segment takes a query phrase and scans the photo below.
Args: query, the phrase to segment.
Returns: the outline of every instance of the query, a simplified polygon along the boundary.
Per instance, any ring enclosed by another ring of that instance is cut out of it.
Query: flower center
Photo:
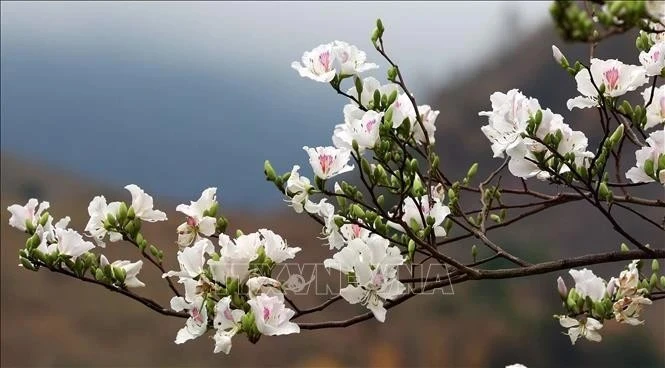
[[[652,60],[653,62],[657,62],[660,58],[660,51],[655,51],[652,56]]]
[[[191,316],[195,321],[199,323],[203,323],[203,318],[198,308],[195,307],[191,309]]]
[[[362,230],[360,226],[356,224],[353,224],[352,227],[352,231],[354,235],[355,238],[359,238]]]
[[[319,161],[322,171],[327,174],[333,162],[333,156],[331,155],[325,154],[321,154],[319,157]]]
[[[192,227],[196,227],[197,223],[196,219],[192,217],[188,216],[186,221],[188,225]]]
[[[603,73],[604,76],[607,83],[606,87],[610,90],[615,90],[617,87],[617,85],[619,77],[619,72],[617,68],[611,68]]]
[[[269,308],[265,307],[263,309],[263,318],[264,320],[268,320],[270,318],[271,314],[271,310]]]
[[[365,129],[368,134],[372,129],[376,123],[376,119],[374,119],[369,121],[368,121],[365,126]]]
[[[223,314],[226,319],[230,321],[233,321],[233,317],[231,312],[230,309],[225,309],[227,310],[224,310]]]
[[[329,71],[330,69],[330,53],[331,52],[328,51],[324,52],[319,55],[319,62],[323,67],[325,71]]]

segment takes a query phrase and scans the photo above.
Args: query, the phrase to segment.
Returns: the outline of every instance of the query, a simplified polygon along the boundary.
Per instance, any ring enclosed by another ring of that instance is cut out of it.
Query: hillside
[[[559,274],[544,275],[528,280],[508,280],[455,286],[453,295],[420,296],[390,311],[385,325],[372,320],[343,330],[305,331],[297,336],[262,338],[255,347],[241,337],[235,340],[231,356],[213,355],[209,336],[180,346],[171,343],[184,321],[154,314],[132,300],[44,271],[33,273],[16,267],[16,252],[25,239],[7,225],[8,212],[0,214],[2,335],[0,342],[2,366],[252,366],[264,365],[285,366],[499,366],[518,361],[530,366],[657,366],[665,364],[662,347],[665,343],[663,321],[665,303],[657,303],[644,317],[654,322],[647,327],[622,328],[610,323],[603,331],[603,344],[580,344],[573,348],[550,315],[560,312],[554,281]],[[438,146],[444,167],[461,176],[475,159],[481,163],[481,173],[500,163],[491,159],[489,147],[479,128],[483,123],[476,113],[489,107],[489,93],[516,87],[540,99],[542,104],[562,113],[579,127],[594,116],[566,114],[565,99],[575,93],[573,82],[552,64],[550,46],[556,40],[548,27],[514,50],[497,57],[484,68],[442,90],[432,102],[440,111]],[[102,193],[112,200],[127,198],[123,190],[58,172],[38,163],[26,161],[1,153],[1,208],[34,196],[50,201],[54,216],[72,215],[74,227],[82,228],[87,219],[86,210],[89,199]],[[542,259],[558,254],[576,254],[596,249],[614,249],[618,239],[601,219],[583,205],[572,205],[524,222],[520,227],[496,235],[507,248]],[[250,231],[267,226],[284,236],[291,244],[304,248],[299,262],[319,262],[330,253],[317,238],[318,227],[286,208],[273,212],[229,212],[230,228]],[[145,226],[146,236],[166,250],[175,240],[174,229],[181,220],[174,211],[176,203],[156,199],[157,207],[168,211],[169,222]],[[629,39],[622,39],[603,51],[629,59],[635,55]],[[338,303],[336,310],[317,315],[317,319],[342,319],[362,309]],[[103,251],[113,257],[133,257],[126,245],[114,244]],[[146,284],[160,284],[159,275],[146,267],[143,272]],[[149,295],[167,304],[168,288],[151,289]],[[300,305],[317,305],[316,295],[297,299]],[[604,276],[619,269],[620,264],[599,268]],[[175,265],[175,245],[167,255],[167,265]],[[581,47],[565,48],[566,55],[582,54]],[[640,235],[658,240],[660,235],[646,231]],[[551,232],[553,222],[565,232]],[[638,223],[626,217],[625,222],[636,227]],[[219,197],[224,211],[224,190]],[[275,190],[265,182],[265,190]],[[587,231],[591,228],[609,231]]]

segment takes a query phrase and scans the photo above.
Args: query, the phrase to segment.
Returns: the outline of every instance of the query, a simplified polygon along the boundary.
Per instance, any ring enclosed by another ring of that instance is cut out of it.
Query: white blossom
[[[600,342],[602,340],[602,336],[597,332],[604,326],[597,320],[588,316],[585,320],[580,321],[576,319],[565,316],[559,316],[561,326],[568,329],[567,335],[569,336],[573,345],[575,344],[579,337],[583,337],[590,341]]]
[[[300,247],[289,247],[282,237],[267,229],[260,229],[259,232],[263,239],[264,250],[266,255],[275,263],[280,263],[288,259],[293,259],[301,249]]]
[[[345,106],[344,110],[345,118],[345,123],[336,125],[332,139],[335,147],[342,149],[351,150],[354,139],[358,146],[359,151],[362,152],[366,149],[373,148],[379,137],[379,129],[383,114],[372,110],[364,112],[353,105],[350,104]]]
[[[105,247],[104,239],[108,233],[110,242],[116,242],[122,240],[122,235],[118,232],[106,230],[104,223],[108,216],[109,215],[116,217],[120,206],[120,202],[112,202],[107,204],[105,196],[95,196],[88,206],[88,213],[90,218],[85,228],[85,232],[90,236],[93,237],[98,246]]]
[[[646,88],[643,92],[644,105],[646,106],[646,116],[647,120],[644,129],[647,130],[660,124],[665,124],[665,85],[661,85],[653,90],[653,98],[652,95],[652,87]]]
[[[306,77],[319,82],[329,82],[333,80],[336,74],[345,75],[352,75],[373,69],[378,68],[378,65],[366,62],[366,54],[355,46],[342,41],[335,41],[331,43],[318,46],[312,50],[304,53],[300,62],[294,61],[290,66],[298,71],[301,77]]]
[[[654,182],[657,178],[660,183],[665,184],[665,170],[659,170],[659,161],[664,160],[663,155],[665,155],[665,128],[660,130],[652,132],[646,141],[647,145],[636,151],[636,165],[626,172],[626,177],[634,183],[643,182]],[[645,164],[649,161],[651,166]]]
[[[322,179],[328,179],[340,174],[353,170],[354,166],[348,164],[351,157],[351,151],[347,149],[341,149],[329,146],[312,148],[305,146],[302,148],[309,154],[309,161],[316,176]]]
[[[250,305],[255,318],[255,323],[258,331],[265,335],[272,336],[299,333],[300,329],[298,325],[290,320],[296,313],[292,310],[285,307],[283,300],[276,296],[269,296],[264,293],[246,302]]]
[[[429,105],[422,105],[418,107],[418,111],[421,117],[422,123],[425,129],[430,144],[433,144],[435,141],[435,136],[436,128],[435,123],[438,116],[440,112],[437,110],[432,110]],[[427,140],[423,131],[420,124],[416,121],[412,122],[412,127],[414,138],[418,141],[424,144],[428,141]]]
[[[573,278],[575,282],[575,289],[582,298],[586,298],[588,296],[592,301],[597,302],[601,300],[604,296],[606,291],[606,284],[603,279],[595,275],[592,271],[585,268],[586,269],[578,270],[572,269],[568,272]]]
[[[55,236],[55,243],[50,243],[47,236],[43,236],[37,250],[38,250],[45,254],[51,254],[57,251],[60,254],[70,256],[73,261],[96,246],[92,243],[83,239],[82,235],[76,231],[72,229],[57,228],[54,230]]]
[[[653,301],[640,295],[634,295],[632,296],[625,296],[616,301],[613,305],[613,310],[616,321],[634,326],[639,325],[645,322],[639,319],[640,313],[645,305],[651,305]]]
[[[262,243],[259,233],[242,234],[233,241],[226,234],[220,234],[219,241],[221,248],[220,255],[220,259],[216,261],[212,259],[208,261],[212,274],[214,280],[223,283],[227,283],[227,278],[236,279],[242,282],[246,279],[250,272],[249,267],[250,262],[259,257],[257,252]]]
[[[161,211],[153,209],[153,198],[136,185],[130,184],[125,187],[131,194],[132,198],[131,209],[133,209],[136,216],[142,220],[150,222],[164,221],[167,220],[166,214]]]
[[[126,260],[117,260],[109,265],[113,268],[118,268],[124,270],[125,274],[125,278],[124,282],[125,286],[132,288],[139,287],[143,287],[146,285],[139,280],[137,276],[141,269],[143,264],[142,260],[140,260],[133,262]],[[104,267],[109,264],[108,259],[104,255],[100,255],[100,266]]]
[[[216,332],[213,338],[215,341],[214,353],[224,352],[225,354],[229,354],[232,346],[232,338],[241,328],[241,321],[245,314],[244,310],[231,308],[231,298],[227,296],[218,301],[215,306],[215,316],[213,322]]]
[[[40,203],[37,199],[32,198],[23,206],[16,204],[11,205],[7,209],[11,214],[9,221],[9,225],[21,231],[27,231],[26,224],[29,222],[33,229],[34,230],[39,223],[40,218],[43,212],[49,208],[50,204],[45,201]]]
[[[594,58],[591,61],[590,72],[586,69],[580,70],[575,77],[577,84],[577,89],[583,95],[568,100],[567,107],[571,110],[574,108],[586,108],[599,106],[598,97],[598,93],[594,84],[599,88],[604,85],[604,97],[616,97],[621,96],[630,91],[633,91],[648,82],[645,68],[641,66],[627,65],[615,59],[605,60]]]
[[[285,193],[291,197],[291,205],[296,213],[302,213],[304,205],[309,201],[309,192],[312,187],[309,178],[299,175],[298,171],[301,166],[294,165],[286,184]]]
[[[441,197],[433,197],[431,205],[428,195],[420,197],[417,201],[414,197],[407,197],[402,204],[402,221],[415,230],[423,229],[425,226],[423,223],[423,217],[426,221],[429,216],[434,219],[433,227],[434,233],[437,237],[445,236],[446,232],[443,226],[444,219],[451,213],[449,207],[444,205]],[[388,222],[388,225],[403,232],[405,231],[401,225],[393,222]]]
[[[639,60],[642,65],[645,69],[647,76],[660,76],[665,66],[665,42],[657,42],[652,46],[648,52],[642,51],[639,55]]]
[[[178,227],[178,245],[182,247],[187,246],[199,238],[199,234],[205,236],[210,236],[215,233],[216,223],[216,218],[207,212],[219,205],[216,199],[216,187],[206,188],[202,193],[201,196],[197,201],[191,201],[189,205],[181,204],[176,207],[176,210],[186,215],[186,221]]]
[[[175,341],[176,344],[181,344],[189,340],[194,339],[204,334],[207,330],[208,319],[207,314],[207,310],[205,304],[205,299],[201,296],[196,296],[191,303],[180,297],[173,297],[171,300],[171,309],[177,312],[184,310],[188,312],[190,316],[187,320],[185,326],[178,331]]]
[[[180,267],[180,271],[170,271],[163,274],[163,278],[175,276],[179,277],[179,283],[184,284],[185,288],[185,296],[188,301],[193,301],[198,292],[197,288],[208,281],[202,275],[204,266],[206,263],[206,255],[214,253],[214,247],[212,243],[209,239],[203,238],[194,243],[191,247],[187,247],[177,252],[177,257]]]

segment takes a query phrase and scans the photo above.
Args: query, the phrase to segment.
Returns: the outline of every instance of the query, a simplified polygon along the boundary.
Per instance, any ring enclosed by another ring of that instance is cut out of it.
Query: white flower
[[[215,316],[213,322],[216,332],[214,336],[215,344],[214,353],[223,352],[228,355],[232,346],[231,338],[241,329],[241,321],[245,314],[244,310],[238,309],[232,309],[230,305],[231,303],[231,298],[227,296],[218,301],[215,307]]]
[[[294,165],[288,180],[287,179],[285,194],[291,196],[291,205],[296,213],[302,213],[304,204],[309,203],[309,191],[312,187],[308,178],[299,175],[298,171],[301,166]]]
[[[351,157],[351,151],[347,149],[340,149],[333,147],[321,147],[311,148],[306,146],[302,148],[309,154],[309,161],[316,176],[322,179],[328,179],[340,174],[353,170],[354,166],[348,164]]]
[[[353,105],[346,105],[344,109],[345,117],[345,123],[336,125],[332,139],[335,147],[342,149],[351,150],[353,141],[355,140],[361,153],[366,149],[374,147],[379,137],[379,129],[383,114],[372,110],[364,112]],[[359,115],[356,111],[360,111]]]
[[[260,229],[259,232],[264,240],[263,244],[265,253],[273,262],[280,263],[288,259],[294,258],[301,249],[300,247],[289,247],[282,237],[267,229]]]
[[[648,52],[642,51],[639,55],[639,60],[642,65],[645,69],[647,76],[660,76],[665,65],[665,42],[657,42],[652,46]]]
[[[71,259],[74,260],[95,247],[93,243],[84,240],[81,234],[72,229],[66,229],[58,227],[54,229],[55,237],[55,243],[49,244],[48,236],[42,236],[41,242],[37,249],[45,254],[51,254],[56,251],[60,254],[71,256]]]
[[[415,122],[416,118],[415,110],[413,104],[406,93],[401,93],[389,108],[392,112],[392,124],[393,128],[397,128],[401,126],[405,119],[409,119],[411,126]]]
[[[647,145],[635,152],[636,160],[636,166],[629,169],[626,173],[626,177],[634,183],[643,182],[652,182],[656,180],[656,178],[663,184],[665,184],[664,175],[665,170],[659,170],[659,162],[664,154],[665,156],[665,127],[664,129],[652,132],[646,141]],[[651,166],[645,164],[648,160]]]
[[[200,277],[203,272],[203,268],[206,262],[206,254],[211,254],[215,251],[212,242],[208,239],[204,238],[196,242],[193,246],[185,248],[177,252],[177,257],[180,267],[180,271],[170,271],[162,275],[163,278],[175,276],[179,276],[179,283],[184,284],[185,288],[185,296],[188,301],[193,301],[196,294],[198,294],[197,288],[208,281],[204,277]],[[198,278],[198,280],[193,279]]]
[[[488,116],[488,125],[482,127],[481,130],[492,144],[493,157],[498,158],[503,158],[506,150],[520,143],[522,139],[521,134],[525,132],[529,118],[541,109],[537,99],[528,98],[516,89],[512,89],[506,93],[496,92],[491,95],[492,111],[487,111],[479,112],[479,116]]]
[[[296,313],[292,310],[285,307],[283,300],[276,296],[269,296],[265,294],[261,294],[255,298],[248,300],[248,304],[250,305],[254,315],[257,329],[264,335],[272,336],[277,335],[283,335],[295,333],[299,333],[300,329],[298,325],[290,320]]]
[[[429,197],[426,195],[419,198],[417,202],[413,197],[407,197],[402,204],[402,221],[415,230],[423,229],[425,227],[423,223],[423,216],[426,221],[429,216],[434,219],[433,229],[436,236],[441,237],[446,235],[446,231],[442,225],[445,219],[450,213],[450,209],[442,203],[440,197],[433,198],[433,203],[430,205]],[[400,231],[405,231],[401,225],[389,221],[388,225]]]
[[[53,243],[57,242],[56,230],[65,230],[71,220],[69,216],[67,216],[61,219],[53,226],[53,218],[49,215],[46,222],[43,226],[40,223],[35,230],[35,234],[37,234],[42,241],[42,242]]]
[[[166,214],[161,211],[153,209],[153,198],[136,185],[131,184],[124,187],[131,193],[132,199],[131,209],[133,209],[136,217],[142,220],[150,222],[164,221],[167,220]]]
[[[366,53],[360,50],[355,46],[342,41],[334,41],[332,46],[336,59],[336,64],[339,64],[339,74],[346,75],[354,75],[369,70],[378,68],[378,65],[366,62]]]
[[[370,231],[363,227],[357,224],[343,224],[339,230],[342,236],[348,241],[355,239],[360,239],[366,242],[370,235]]]
[[[643,96],[645,107],[651,100],[651,104],[646,107],[646,113],[647,121],[644,128],[646,130],[661,124],[665,124],[665,85],[658,87],[653,90],[653,98],[651,97],[652,89],[648,88],[643,92]]]
[[[398,248],[389,246],[390,242],[378,235],[371,235],[366,242],[358,238],[351,240],[348,245],[331,258],[324,261],[325,267],[336,269],[343,273],[354,272],[356,284],[351,284],[340,290],[340,295],[351,304],[360,304],[365,306],[374,314],[375,318],[381,322],[385,321],[386,310],[383,305],[386,300],[392,300],[404,292],[405,287],[397,278],[397,267],[405,262]]]
[[[201,196],[196,202],[192,201],[190,205],[180,204],[175,209],[187,216],[186,222],[182,224],[178,227],[178,243],[181,247],[190,245],[195,239],[199,238],[199,233],[204,236],[212,236],[215,232],[216,222],[216,218],[208,213],[205,216],[204,213],[209,211],[217,206],[216,195],[216,188],[212,187],[204,190]]]
[[[590,341],[600,342],[602,340],[602,336],[597,331],[603,327],[602,323],[595,319],[587,316],[586,320],[580,321],[576,319],[565,316],[559,316],[561,326],[568,329],[567,335],[569,336],[573,345],[581,335],[583,337]]]
[[[397,91],[399,87],[395,84],[382,85],[376,78],[372,77],[367,77],[362,80],[362,91],[359,97],[355,86],[351,88],[347,91],[347,94],[356,98],[360,102],[363,107],[370,108],[370,102],[374,100],[374,94],[377,89],[381,95],[390,95],[393,91]]]
[[[118,260],[111,263],[111,267],[123,269],[126,274],[125,280],[124,282],[125,286],[132,288],[139,287],[143,287],[146,285],[137,278],[137,277],[142,267],[143,261],[139,260],[133,263],[127,260]],[[106,258],[102,255],[100,258],[102,257]]]
[[[324,44],[326,45],[321,45],[308,52],[304,53],[301,60],[302,64],[296,61],[291,64],[291,67],[297,71],[301,77],[306,77],[319,82],[324,82],[326,83],[332,81],[336,74],[334,63],[335,56],[333,51],[332,44]]]
[[[248,279],[246,283],[248,290],[248,295],[251,299],[261,294],[265,294],[269,296],[275,296],[283,300],[284,298],[283,294],[281,290],[282,286],[280,282],[271,278],[263,276],[259,276],[257,277],[253,277]]]
[[[562,138],[556,149],[559,154],[563,156],[573,153],[575,158],[574,163],[577,166],[588,166],[589,159],[593,157],[593,153],[586,151],[588,140],[584,133],[579,131],[573,131],[567,124],[563,123],[563,118],[561,115],[552,113],[549,109],[541,110],[542,114],[542,121],[534,135],[538,138],[544,140],[548,134],[556,134],[560,132]],[[536,153],[542,152],[548,150],[546,146],[531,138],[525,138],[510,146],[505,150],[510,158],[508,166],[511,173],[517,177],[526,178],[536,177],[542,180],[548,179],[550,175],[547,171],[541,170],[536,163]],[[571,170],[565,163],[559,170],[560,174]]]
[[[351,75],[379,67],[375,64],[371,63],[366,63],[366,54],[354,46],[342,41],[335,41],[332,43],[318,46],[312,50],[303,54],[300,62],[294,61],[290,66],[298,71],[301,77],[306,77],[319,82],[328,82],[332,81],[336,74]]]
[[[171,300],[171,309],[178,312],[184,310],[188,312],[190,316],[187,320],[185,327],[184,327],[178,331],[175,341],[176,344],[181,344],[189,340],[194,339],[204,334],[207,330],[208,320],[204,297],[197,295],[191,303],[187,302],[183,297],[173,297]]]
[[[9,225],[21,231],[27,231],[26,224],[30,223],[34,231],[37,226],[42,213],[50,207],[49,202],[46,201],[39,203],[37,199],[31,198],[24,207],[17,204],[11,205],[7,209],[11,214],[9,221]]]
[[[574,108],[585,108],[599,106],[598,99],[598,92],[592,82],[591,77],[599,89],[603,85],[605,89],[604,95],[607,97],[617,97],[623,95],[629,91],[633,91],[648,82],[646,75],[646,71],[643,66],[627,65],[615,59],[605,60],[595,58],[591,60],[590,73],[588,69],[583,69],[578,72],[575,77],[578,90],[582,95],[568,100],[567,107],[571,110]]]
[[[436,129],[435,122],[440,112],[437,110],[432,110],[429,105],[421,105],[423,106],[418,106],[418,110],[430,144],[435,143],[435,135]],[[412,128],[414,137],[418,142],[426,143],[427,141],[420,125],[417,121],[412,121]]]
[[[578,270],[572,269],[568,271],[575,281],[575,289],[582,298],[590,297],[592,301],[597,302],[601,300],[604,296],[606,291],[606,284],[603,279],[595,275],[592,271],[585,268],[586,269]]]
[[[634,296],[626,296],[621,298],[613,304],[613,310],[616,322],[625,323],[633,326],[642,324],[645,322],[638,319],[644,305],[651,305],[653,301],[640,295],[636,295]]]
[[[232,240],[224,234],[220,234],[219,243],[222,247],[220,253],[220,259],[216,261],[212,259],[208,261],[212,274],[214,280],[222,283],[226,283],[228,278],[236,279],[242,282],[246,279],[249,274],[249,264],[259,256],[257,252],[262,243],[258,232],[245,235],[244,234]]]
[[[317,203],[310,202],[305,208],[309,213],[318,215],[323,218],[324,223],[323,234],[328,241],[330,249],[339,249],[343,247],[345,243],[345,240],[341,233],[339,228],[334,220],[335,218],[335,206],[327,202],[327,198],[323,198]]]
[[[629,264],[628,270],[624,270],[620,273],[619,280],[615,279],[615,284],[618,289],[616,294],[621,297],[628,296],[632,296],[636,294],[639,284],[639,272],[637,266],[638,261],[636,260]]]
[[[104,222],[107,218],[109,214],[116,218],[120,206],[120,202],[114,202],[107,204],[106,200],[104,196],[95,196],[88,206],[88,213],[90,218],[85,228],[85,232],[90,236],[94,238],[98,246],[105,247],[104,239],[107,233],[109,234],[109,240],[112,242],[116,242],[122,240],[122,236],[120,233],[112,231],[107,231],[104,225]]]

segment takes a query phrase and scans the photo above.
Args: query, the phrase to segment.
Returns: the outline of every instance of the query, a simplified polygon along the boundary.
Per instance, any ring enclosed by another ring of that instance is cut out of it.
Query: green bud
[[[658,171],[665,170],[665,154],[660,154],[658,158]]]
[[[154,245],[150,245],[149,248],[150,253],[155,257],[158,257],[159,253],[159,251]]]
[[[658,260],[654,259],[655,260],[652,260],[651,266],[652,272],[657,273],[659,273],[659,264]]]
[[[224,233],[226,230],[228,225],[228,221],[225,217],[221,217],[217,219],[216,229],[221,233]]]
[[[39,224],[40,224],[43,226],[45,226],[50,216],[49,212],[45,211],[41,216],[39,220]]]
[[[397,69],[394,67],[392,67],[388,69],[387,74],[387,79],[390,81],[395,81],[397,77]]]
[[[377,204],[378,202],[379,206],[383,207],[385,200],[384,195],[379,195],[377,199]]]
[[[126,278],[126,272],[124,269],[117,267],[113,267],[112,270],[113,275],[116,280],[121,283],[124,283]]]
[[[374,91],[373,98],[374,106],[377,107],[381,106],[380,105],[381,99],[381,94],[378,88]]]
[[[354,83],[358,97],[360,96],[363,90],[363,84],[361,79],[356,75],[355,77],[354,75]]]
[[[599,197],[604,200],[611,201],[613,197],[613,194],[609,189],[606,183],[607,182],[602,182],[599,187]]]
[[[376,44],[380,36],[380,32],[379,30],[375,28],[372,33],[371,38],[372,44]]]
[[[448,218],[446,218],[443,223],[444,231],[445,229],[446,233],[449,233],[451,228],[452,228],[453,222]]]
[[[20,258],[21,265],[25,268],[32,271],[36,271],[38,270],[36,266],[31,263],[28,259],[24,258]]]
[[[649,281],[649,290],[651,290],[656,287],[656,286],[658,282],[658,276],[654,273],[652,273],[652,274]]]
[[[577,293],[576,291],[573,287],[568,294],[566,301],[566,305],[569,310],[574,311],[577,309]]]
[[[118,209],[117,217],[117,221],[118,221],[120,225],[123,225],[128,216],[128,208],[126,204],[127,203],[121,202]]]
[[[392,108],[389,108],[384,115],[384,121],[389,125],[391,125],[392,124],[393,110]]]
[[[415,254],[416,246],[415,242],[412,238],[408,243],[408,251],[409,259],[412,260],[413,260],[414,254]]]
[[[378,30],[382,32],[384,31],[384,27],[380,18],[377,18],[376,22],[376,26]]]
[[[501,223],[502,221],[501,217],[499,215],[495,214],[491,214],[490,217],[491,220],[497,223]]]
[[[471,248],[471,252],[472,258],[474,262],[477,260],[478,250],[476,245],[474,243]]]
[[[135,211],[133,207],[129,207],[127,214],[127,218],[131,220],[133,220],[136,216]]]
[[[362,159],[361,157],[361,167],[364,173],[368,175],[371,175],[372,173],[371,167],[368,160],[363,157]],[[355,140],[354,141],[355,143]]]
[[[106,279],[106,278],[102,269],[101,268],[97,268],[95,272],[95,279],[98,281],[102,281],[103,283]]]
[[[664,275],[660,277],[660,282],[661,288],[665,288],[665,275]]]
[[[654,177],[655,170],[654,169],[654,164],[653,160],[649,159],[646,159],[644,163],[643,168],[646,174],[651,177]]]
[[[26,232],[29,234],[34,234],[36,228],[30,220],[26,220],[25,227],[26,225]]]
[[[620,250],[623,252],[627,252],[629,251],[629,247],[624,243],[621,243]]]
[[[269,161],[270,160],[265,160],[264,165],[264,173],[268,181],[275,181],[276,177],[276,174],[274,169]]]
[[[620,124],[610,137],[611,146],[615,146],[622,138],[624,133],[624,128],[623,124]]]
[[[363,218],[365,217],[365,213],[361,207],[357,204],[354,204],[350,206],[352,215],[355,216],[357,218]]]
[[[389,96],[388,95],[387,101],[387,105],[389,105],[393,104],[396,99],[397,99],[398,95],[398,94],[397,90],[393,90]]]
[[[345,224],[345,221],[343,217],[339,216],[335,216],[333,221],[334,221],[337,227],[340,228]]]
[[[473,163],[469,169],[468,169],[466,177],[467,178],[470,180],[476,175],[479,166],[478,163]]]

